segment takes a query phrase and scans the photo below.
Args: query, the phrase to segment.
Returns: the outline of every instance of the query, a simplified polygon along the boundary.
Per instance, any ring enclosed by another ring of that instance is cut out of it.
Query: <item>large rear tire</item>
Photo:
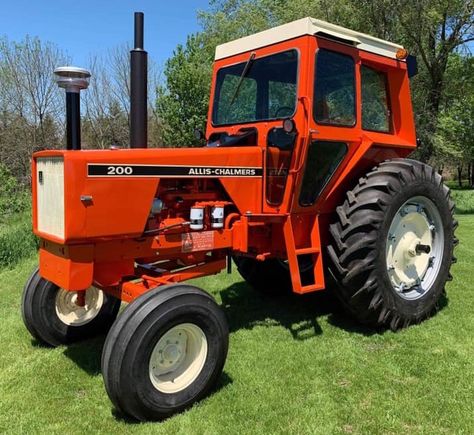
[[[228,347],[228,325],[223,312],[210,295],[196,287],[179,284],[159,287],[145,293],[129,304],[109,332],[102,353],[102,371],[106,389],[110,398],[118,410],[141,421],[162,419],[187,408],[205,396],[218,380],[226,359]]]
[[[452,252],[458,241],[453,235],[458,223],[453,219],[454,205],[450,198],[449,190],[443,183],[441,176],[431,166],[409,159],[395,159],[381,164],[359,180],[358,186],[347,193],[347,199],[337,209],[335,221],[330,227],[331,242],[328,247],[329,271],[336,281],[335,292],[347,310],[362,323],[377,327],[389,327],[394,330],[422,321],[437,311],[447,281],[451,279],[450,268],[455,259]]]
[[[29,278],[24,288],[21,307],[23,320],[25,325],[32,336],[42,343],[54,347],[93,337],[105,332],[110,328],[118,313],[121,304],[120,300],[104,293],[100,290],[94,287],[87,289],[85,295],[85,305],[82,307],[76,304],[77,293],[63,290],[51,282],[44,279],[40,276],[37,268]]]
[[[263,261],[259,261],[253,258],[234,255],[233,259],[241,276],[253,287],[263,293],[273,294],[275,293],[282,294],[291,293],[292,289],[291,279],[288,265],[284,260],[273,258]],[[299,259],[300,268],[303,282],[310,282],[312,278],[313,268],[312,260],[310,255],[306,256],[301,256]]]

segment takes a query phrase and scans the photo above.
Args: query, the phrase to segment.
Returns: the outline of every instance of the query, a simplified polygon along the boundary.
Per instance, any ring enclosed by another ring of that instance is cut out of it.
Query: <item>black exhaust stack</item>
[[[134,17],[135,24],[134,31],[134,48],[130,53],[131,67],[130,76],[130,148],[147,148],[147,124],[148,120],[147,113],[147,53],[144,49],[144,14],[141,12],[135,12]]]

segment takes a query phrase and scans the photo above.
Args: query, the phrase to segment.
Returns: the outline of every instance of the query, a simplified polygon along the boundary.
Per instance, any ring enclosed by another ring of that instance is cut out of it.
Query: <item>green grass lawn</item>
[[[34,259],[21,262],[12,269],[0,271],[0,318],[2,323],[0,333],[0,433],[141,433],[222,434],[245,433],[361,433],[423,433],[474,433],[474,309],[473,276],[474,216],[459,216],[460,226],[457,234],[462,242],[457,249],[458,262],[453,268],[454,281],[448,285],[448,303],[434,318],[397,333],[376,334],[359,326],[342,313],[330,296],[324,293],[300,297],[273,298],[260,295],[244,284],[236,273],[199,280],[195,283],[211,292],[223,306],[231,326],[229,356],[219,385],[211,396],[184,413],[160,423],[139,424],[123,417],[113,410],[105,391],[100,371],[100,360],[103,337],[68,347],[47,350],[33,341],[22,324],[20,312],[20,296],[23,284],[36,263]]]

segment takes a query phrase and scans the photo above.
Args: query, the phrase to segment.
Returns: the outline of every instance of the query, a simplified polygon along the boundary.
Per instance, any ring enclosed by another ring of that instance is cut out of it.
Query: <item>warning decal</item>
[[[188,252],[201,251],[212,250],[214,247],[214,231],[204,231],[202,232],[194,232],[186,233],[182,234],[182,252]]]

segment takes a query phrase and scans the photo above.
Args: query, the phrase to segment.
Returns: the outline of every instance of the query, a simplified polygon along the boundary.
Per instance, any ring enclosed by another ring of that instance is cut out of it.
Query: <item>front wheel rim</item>
[[[60,288],[56,294],[55,305],[56,314],[63,323],[69,326],[81,326],[87,324],[97,317],[104,303],[104,295],[102,291],[94,287],[91,287],[85,291],[85,304],[81,307],[77,302],[77,292],[69,291]]]
[[[205,334],[199,326],[191,323],[182,323],[171,328],[159,339],[152,352],[149,363],[149,376],[153,385],[158,391],[169,394],[176,393],[183,390],[193,383],[202,371],[207,357],[208,349],[208,342]]]
[[[439,210],[433,201],[423,196],[416,196],[411,198],[402,205],[394,216],[388,232],[386,243],[386,262],[388,277],[395,292],[402,298],[408,300],[415,300],[424,296],[432,289],[440,270],[443,259],[445,234],[443,224]]]

